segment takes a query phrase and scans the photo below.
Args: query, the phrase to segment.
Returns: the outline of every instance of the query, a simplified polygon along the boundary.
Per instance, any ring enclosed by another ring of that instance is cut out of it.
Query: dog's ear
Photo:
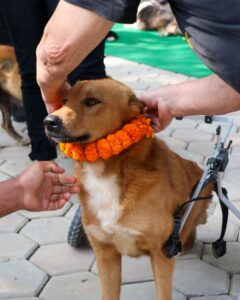
[[[72,99],[76,98],[77,99],[80,93],[81,88],[82,86],[85,81],[80,81],[80,80],[78,81],[71,87],[69,83],[68,88],[66,88],[63,92],[63,102],[68,102],[66,101],[70,98],[74,98]]]
[[[128,105],[124,113],[124,121],[127,122],[132,119],[136,117],[143,112],[144,105],[135,95],[131,95],[128,100]]]
[[[144,103],[139,100],[136,96],[137,95],[133,95],[129,98],[128,103],[129,107],[133,108],[134,107],[140,111],[138,112],[142,112],[145,106]]]

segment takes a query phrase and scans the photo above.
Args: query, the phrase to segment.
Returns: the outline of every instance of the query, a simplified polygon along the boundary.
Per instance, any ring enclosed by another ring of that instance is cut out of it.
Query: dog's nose
[[[50,132],[55,132],[62,128],[62,122],[60,118],[54,115],[48,115],[44,120],[44,124],[46,129]]]

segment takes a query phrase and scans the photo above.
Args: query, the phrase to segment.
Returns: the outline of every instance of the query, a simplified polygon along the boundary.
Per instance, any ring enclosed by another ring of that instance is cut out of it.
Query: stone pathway
[[[100,285],[94,256],[91,250],[86,249],[80,250],[73,249],[67,244],[66,239],[70,223],[79,204],[76,195],[65,207],[60,210],[52,212],[37,212],[19,211],[0,219],[0,299],[29,300],[39,299],[50,300],[94,300],[101,299]],[[239,233],[240,221],[231,213],[226,235],[227,245],[227,253],[223,258],[215,259],[212,254],[210,242],[215,241],[219,236],[221,225],[221,211],[218,203],[215,198],[209,212],[209,218],[207,224],[198,228],[197,241],[195,247],[188,255],[178,258],[174,275],[174,281],[173,300],[227,300],[240,298],[240,237]],[[186,118],[181,121],[174,120],[170,126],[158,135],[174,150],[185,158],[191,159],[203,166],[208,156],[212,154],[216,124],[208,125],[196,120]],[[106,62],[108,74],[132,87],[137,94],[144,90],[152,89],[165,84],[179,83],[193,78],[153,68],[112,57],[107,57]],[[123,283],[121,300],[153,300],[155,296],[153,277],[148,258],[135,259],[123,257]],[[0,180],[8,179],[20,173],[30,162],[27,155],[29,151],[29,147],[20,147],[0,128]],[[231,148],[231,155],[228,167],[223,177],[223,182],[228,190],[230,199],[240,208],[240,138],[239,134],[240,122],[240,114],[233,114],[234,126],[231,136],[234,142]],[[71,161],[59,155],[57,162],[71,173],[72,168]],[[26,135],[25,124],[14,123],[15,128],[20,132]]]

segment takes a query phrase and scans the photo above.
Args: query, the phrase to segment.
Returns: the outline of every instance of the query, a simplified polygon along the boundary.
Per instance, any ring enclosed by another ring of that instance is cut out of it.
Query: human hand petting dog
[[[166,95],[162,92],[162,88],[161,88],[159,89],[158,89],[146,92],[138,97],[146,106],[144,109],[144,113],[149,117],[151,118],[152,122],[152,127],[155,132],[161,131],[162,130],[166,128],[171,122],[173,118],[173,117],[168,106],[167,95]]]
[[[154,131],[160,131],[167,127],[171,122],[173,118],[179,116],[202,115],[216,115],[229,113],[240,109],[240,94],[236,91],[215,74],[207,77],[199,79],[184,82],[179,84],[164,86],[152,91],[146,92],[137,97],[146,105],[145,111],[152,120]]]
[[[17,177],[0,183],[0,217],[20,209],[24,209],[32,211],[55,210],[63,207],[70,198],[72,194],[79,192],[79,186],[76,185],[76,177],[63,175],[65,170],[52,161],[43,161],[41,162],[36,162],[31,165]]]

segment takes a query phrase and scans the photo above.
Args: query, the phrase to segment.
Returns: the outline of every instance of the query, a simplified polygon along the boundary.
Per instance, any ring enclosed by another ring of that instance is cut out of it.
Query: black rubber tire
[[[89,242],[83,228],[81,216],[81,210],[79,206],[73,218],[68,234],[68,239],[67,237],[68,244],[74,248],[79,248],[89,246]]]

